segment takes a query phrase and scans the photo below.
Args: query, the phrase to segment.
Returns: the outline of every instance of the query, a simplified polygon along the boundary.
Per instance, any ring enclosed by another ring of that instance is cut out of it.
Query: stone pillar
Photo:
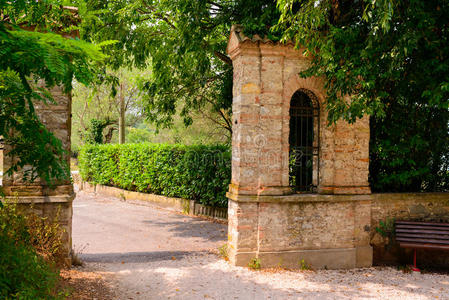
[[[288,154],[288,147],[282,140],[282,134],[285,130],[283,119],[288,118],[283,111],[283,73],[279,71],[279,65],[283,65],[284,53],[279,47],[264,46],[257,43],[249,43],[239,44],[235,39],[231,39],[228,49],[233,60],[234,73],[233,98],[233,127],[232,150],[233,148],[231,193],[243,195],[280,195],[292,193],[288,183],[288,175],[284,174],[288,166],[288,157],[284,154]]]
[[[55,220],[55,216],[59,216],[57,220],[64,231],[62,238],[67,263],[70,261],[72,224],[72,201],[75,195],[72,184],[70,180],[57,182],[55,187],[51,188],[42,180],[38,179],[31,183],[22,181],[23,172],[26,168],[13,173],[12,176],[3,175],[3,188],[6,198],[16,199],[23,208],[33,207],[33,211],[44,217],[48,217],[48,220]],[[51,92],[56,103],[47,105],[40,102],[35,105],[35,110],[41,121],[54,135],[62,141],[63,147],[67,152],[64,158],[69,165],[70,161],[70,155],[71,115],[71,95],[65,94],[61,87],[54,87]],[[3,157],[3,167],[4,171],[8,170],[14,159],[20,159],[6,155],[11,146],[5,144],[5,154]]]

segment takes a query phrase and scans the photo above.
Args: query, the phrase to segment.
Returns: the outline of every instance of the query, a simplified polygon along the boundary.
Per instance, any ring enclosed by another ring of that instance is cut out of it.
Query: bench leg
[[[418,250],[414,249],[414,257],[412,271],[419,272],[421,271],[419,270],[421,269],[417,268],[416,261],[417,251]]]

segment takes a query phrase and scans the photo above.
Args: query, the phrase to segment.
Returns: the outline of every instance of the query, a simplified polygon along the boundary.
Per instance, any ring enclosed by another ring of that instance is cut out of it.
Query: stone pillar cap
[[[243,27],[240,25],[232,25],[230,35],[228,41],[226,52],[232,59],[240,53],[240,49],[244,48],[250,50],[254,50],[259,49],[262,45],[266,47],[273,48],[277,48],[276,52],[280,55],[284,55],[289,51],[297,55],[298,53],[297,49],[295,49],[295,43],[291,40],[286,42],[274,41],[270,39],[266,36],[262,37],[257,34],[250,36],[245,35],[243,31]]]

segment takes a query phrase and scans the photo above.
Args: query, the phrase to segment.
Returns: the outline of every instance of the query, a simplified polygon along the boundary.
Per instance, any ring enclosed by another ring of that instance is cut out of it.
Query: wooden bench
[[[413,271],[420,271],[416,266],[416,249],[428,249],[449,250],[449,223],[420,222],[410,221],[395,221],[395,238],[397,242],[399,242],[400,247],[414,249],[414,260]]]

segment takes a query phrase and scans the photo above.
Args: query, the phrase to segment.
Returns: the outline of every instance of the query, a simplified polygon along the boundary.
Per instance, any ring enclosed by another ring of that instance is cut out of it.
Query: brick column
[[[233,61],[234,72],[233,85],[233,116],[232,163],[232,180],[229,192],[235,195],[281,195],[291,193],[291,189],[288,185],[288,179],[285,175],[285,152],[288,152],[288,145],[282,142],[283,120],[284,116],[283,111],[283,74],[282,70],[283,58],[283,52],[273,46],[267,46],[257,43],[238,43],[233,47],[232,42],[228,50]]]
[[[55,187],[51,188],[42,180],[38,178],[32,183],[23,181],[22,179],[24,170],[29,169],[25,166],[22,170],[15,172],[10,176],[3,175],[3,188],[6,198],[11,198],[18,201],[22,209],[26,209],[33,205],[33,211],[53,221],[58,214],[58,222],[64,231],[62,238],[67,264],[70,260],[72,223],[72,201],[75,195],[71,181],[69,180],[57,182]],[[56,103],[47,105],[42,103],[35,104],[35,110],[41,121],[54,135],[62,141],[63,147],[67,152],[64,159],[69,165],[70,159],[71,110],[71,96],[64,93],[61,87],[56,87],[51,92]],[[14,160],[19,158],[6,155],[11,146],[5,145],[5,152],[3,158],[3,168],[4,172],[8,170]]]
[[[265,44],[248,40],[243,42],[233,29],[227,50],[233,61],[234,72],[233,87],[232,179],[228,195],[229,199],[229,246],[231,263],[244,266],[251,258],[256,256],[258,248],[259,225],[257,216],[259,207],[258,197],[290,194],[293,190],[289,187],[288,178],[288,147],[283,140],[283,134],[285,130],[286,118],[283,105],[283,66],[285,54],[281,46]],[[239,197],[245,197],[245,202],[240,201]]]

